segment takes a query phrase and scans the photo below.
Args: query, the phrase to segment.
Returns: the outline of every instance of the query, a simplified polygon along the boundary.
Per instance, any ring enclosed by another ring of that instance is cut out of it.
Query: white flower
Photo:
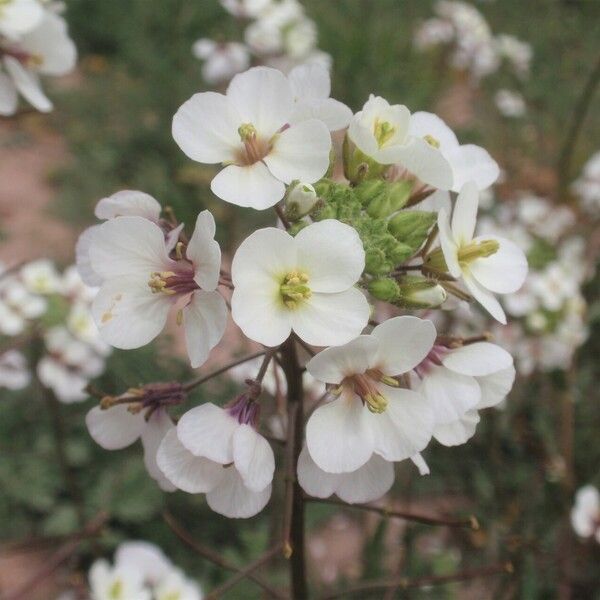
[[[236,17],[249,18],[257,17],[271,4],[273,0],[220,0],[221,5],[229,12]]]
[[[216,290],[218,283],[221,257],[220,248],[214,239],[215,225],[212,215],[206,210],[198,215],[194,232],[183,254],[180,250],[175,259],[170,258],[169,249],[163,232],[158,225],[142,217],[120,217],[107,221],[96,230],[92,238],[89,254],[92,269],[104,280],[94,301],[92,311],[103,340],[116,347],[126,349],[141,347],[151,341],[163,330],[170,308],[177,304],[183,305],[178,317],[183,324],[190,361],[194,368],[200,366],[206,359],[211,349],[220,341],[226,325],[227,311],[224,299]]]
[[[109,450],[117,450],[125,448],[141,438],[144,451],[144,463],[149,474],[164,491],[174,491],[175,487],[166,479],[157,465],[157,452],[162,441],[169,431],[175,428],[174,424],[165,410],[159,406],[150,411],[149,416],[142,409],[132,414],[126,404],[118,404],[105,409],[97,405],[86,414],[86,424],[91,437],[103,448]],[[137,393],[141,402],[148,397],[148,392],[144,398],[144,388],[130,392],[134,401]],[[156,387],[152,389],[154,400],[163,391]],[[168,391],[160,397],[168,396]]]
[[[451,227],[449,217],[443,208],[438,215],[438,223],[441,246],[445,263],[451,275],[456,278],[461,277],[470,293],[493,317],[502,323],[506,324],[506,317],[502,308],[493,293],[505,294],[517,291],[524,282],[527,272],[527,261],[521,249],[509,240],[493,236],[473,237],[475,229],[478,204],[478,191],[475,183],[469,182],[463,186],[457,199],[453,214]]]
[[[469,181],[474,182],[479,190],[483,190],[489,187],[498,179],[500,172],[497,164],[485,149],[472,144],[461,145],[453,132],[440,117],[434,114],[420,111],[412,114],[408,130],[408,135],[414,138],[426,140],[430,146],[437,150],[446,162],[450,165],[452,173],[452,183],[450,187],[438,186],[424,178],[410,167],[417,158],[409,158],[408,164],[405,157],[398,161],[426,183],[456,192],[460,191],[464,184]],[[425,165],[419,165],[419,170],[423,169]]]
[[[173,119],[173,138],[191,159],[208,164],[222,163],[228,165],[212,179],[211,189],[220,198],[237,205],[263,209],[270,207],[283,198],[286,185],[297,179],[311,184],[321,178],[329,168],[330,134],[323,123],[313,118],[289,127],[295,104],[291,85],[284,75],[275,69],[256,67],[233,78],[225,95],[212,92],[196,94],[181,106]]]
[[[357,470],[368,462],[375,453],[388,461],[401,461],[421,451],[431,439],[435,417],[429,402],[418,393],[401,387],[394,377],[406,373],[418,365],[428,354],[437,336],[432,322],[408,316],[393,318],[376,327],[370,335],[360,336],[344,346],[324,350],[309,361],[306,368],[316,379],[337,386],[330,402],[316,409],[307,423],[306,432],[307,447],[312,459],[322,470],[332,473],[345,473]]]
[[[160,581],[169,576],[169,575],[174,568],[172,562],[168,559],[160,548],[153,544],[145,541],[127,541],[120,544],[115,553],[115,557],[114,561],[116,566],[130,572],[132,571],[141,576],[143,582],[153,586],[159,585]]]
[[[137,216],[145,218],[159,225],[160,219],[161,207],[157,200],[144,192],[132,190],[123,190],[99,200],[95,208],[95,216],[101,220],[108,220],[123,216]],[[93,225],[81,233],[76,245],[76,261],[77,269],[84,283],[89,286],[96,287],[101,286],[102,278],[99,274],[94,272],[90,263],[89,250],[95,235],[99,229],[100,225]],[[175,235],[180,232],[177,228],[165,234],[172,237],[172,242],[176,242]],[[169,246],[171,250],[174,243]]]
[[[134,570],[125,569],[118,566],[112,568],[106,560],[97,560],[92,566],[89,575],[89,581],[91,596],[91,600],[153,600],[150,591],[144,588],[143,580],[139,573]]]
[[[416,48],[420,50],[424,50],[437,45],[449,43],[453,40],[455,33],[452,24],[442,19],[436,18],[431,18],[424,21],[417,29],[414,36],[414,43]]]
[[[287,55],[291,58],[300,61],[303,57],[308,56],[317,45],[318,37],[317,26],[311,19],[303,18],[296,21],[291,25],[284,29],[284,48]]]
[[[6,388],[12,390],[17,390],[22,389],[28,386],[31,380],[31,375],[27,366],[27,361],[24,355],[20,352],[16,350],[8,350],[0,355],[0,388]]]
[[[0,333],[9,336],[13,336],[18,335],[23,332],[28,324],[28,321],[39,317],[44,314],[47,308],[47,302],[45,298],[30,293],[19,280],[15,275],[6,274],[0,278]],[[0,275],[2,270],[0,267]]]
[[[40,75],[60,76],[69,73],[75,66],[77,54],[73,41],[69,38],[66,23],[63,18],[47,10],[40,24],[3,48],[3,66],[7,73],[0,78],[0,114],[6,115],[15,114],[17,103],[17,91],[38,110],[49,113],[54,106],[42,90],[39,79]]]
[[[597,489],[591,485],[585,485],[578,490],[575,497],[575,504],[571,511],[571,523],[574,530],[578,536],[586,538],[594,536],[597,542],[600,543],[600,495]]]
[[[526,112],[526,105],[523,96],[517,92],[506,89],[501,89],[496,92],[494,99],[495,103],[502,115],[512,118],[516,118],[524,116]]]
[[[61,288],[61,278],[53,261],[46,259],[40,259],[26,264],[20,271],[20,277],[28,291],[35,294],[46,295],[56,293]]]
[[[154,589],[154,600],[202,600],[202,594],[199,586],[193,581],[185,576],[183,572],[178,569],[172,569],[160,582]]]
[[[195,57],[203,61],[202,70],[202,75],[205,81],[210,84],[216,84],[228,81],[235,75],[248,69],[250,62],[250,55],[248,49],[243,43],[233,42],[220,43],[206,38],[203,38],[196,41],[192,47],[192,51]]]
[[[296,66],[288,75],[295,100],[295,106],[291,119],[291,123],[296,123],[313,118],[320,120],[327,126],[330,131],[336,131],[347,127],[352,117],[352,112],[346,105],[330,97],[331,87],[329,72],[322,66],[318,64],[305,65]]]
[[[516,74],[523,79],[529,75],[530,65],[533,52],[530,44],[524,42],[513,36],[506,34],[501,34],[495,37],[495,46],[498,54],[510,62]]]
[[[182,416],[176,428],[168,433],[160,446],[158,454],[158,465],[166,477],[179,488],[189,493],[206,493],[207,502],[212,510],[230,518],[245,518],[253,516],[262,510],[270,498],[272,481],[275,466],[273,452],[268,442],[255,429],[258,412],[257,404],[243,394],[226,410],[209,403],[193,408]]]
[[[334,220],[325,220],[308,225],[294,237],[277,228],[265,228],[252,233],[239,247],[232,262],[231,275],[235,288],[231,299],[233,320],[249,338],[269,346],[277,346],[287,339],[292,330],[307,343],[318,346],[343,344],[359,334],[369,321],[369,306],[365,297],[354,285],[361,276],[364,266],[364,252],[360,238],[353,228]]]
[[[5,0],[0,6],[0,35],[12,39],[16,39],[38,26],[44,15],[44,11],[41,3],[37,0]]]
[[[600,152],[595,152],[585,164],[581,176],[572,184],[572,190],[581,198],[584,208],[592,214],[597,214],[600,210]]]
[[[479,342],[456,348],[450,348],[436,344],[422,363],[414,369],[421,381],[416,390],[428,399],[435,411],[436,425],[433,435],[442,444],[451,446],[465,443],[474,433],[479,419],[477,410],[495,406],[503,400],[511,389],[515,376],[515,371],[511,355],[499,346],[486,342]]]

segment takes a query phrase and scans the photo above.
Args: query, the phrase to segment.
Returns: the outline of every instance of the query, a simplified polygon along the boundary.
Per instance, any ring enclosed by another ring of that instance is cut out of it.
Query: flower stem
[[[295,468],[302,446],[304,424],[303,419],[303,394],[302,371],[299,362],[294,339],[290,337],[282,347],[281,360],[287,383],[288,430],[286,445],[286,483],[284,506],[283,537],[283,548],[284,556],[289,559],[290,569],[291,600],[305,600],[308,596],[306,577],[304,532],[304,501],[303,492],[296,478]]]

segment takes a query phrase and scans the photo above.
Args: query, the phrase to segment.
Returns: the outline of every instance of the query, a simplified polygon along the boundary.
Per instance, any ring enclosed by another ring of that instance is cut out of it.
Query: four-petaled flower
[[[320,179],[328,169],[331,137],[324,123],[316,119],[305,120],[289,126],[295,107],[294,94],[287,78],[279,70],[263,67],[256,67],[233,77],[225,95],[213,92],[198,93],[181,106],[174,117],[172,131],[174,139],[190,158],[199,162],[211,164],[222,163],[226,167],[212,179],[211,189],[220,198],[233,204],[261,209],[269,208],[282,199],[285,193],[285,185],[295,180],[312,183]]]

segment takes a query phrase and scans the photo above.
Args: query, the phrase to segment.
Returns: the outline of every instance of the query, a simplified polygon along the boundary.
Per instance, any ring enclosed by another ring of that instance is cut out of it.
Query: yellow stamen
[[[436,138],[429,134],[426,134],[423,139],[431,146],[437,149],[439,149],[441,144],[440,143]]]
[[[299,271],[292,271],[284,277],[280,287],[280,295],[285,306],[291,310],[295,309],[303,302],[311,298],[312,292],[310,288],[307,284],[309,280],[307,273]]]
[[[375,119],[373,130],[374,136],[376,139],[379,148],[382,148],[394,135],[396,131],[396,128],[392,126],[392,124],[386,121],[382,122],[378,119]]]
[[[479,258],[486,258],[496,253],[499,248],[499,244],[497,240],[490,239],[492,240],[483,240],[479,242],[471,242],[460,247],[458,251],[458,260],[461,266],[465,266]]]
[[[175,293],[175,290],[168,289],[166,280],[170,277],[172,277],[176,274],[174,272],[167,271],[163,272],[152,272],[148,284],[151,289],[153,293],[163,293],[171,295]]]

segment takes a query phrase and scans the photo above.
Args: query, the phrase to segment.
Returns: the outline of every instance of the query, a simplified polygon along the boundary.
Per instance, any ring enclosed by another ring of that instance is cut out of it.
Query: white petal
[[[145,278],[122,276],[104,282],[94,300],[92,306],[92,314],[103,340],[115,347],[122,349],[138,348],[152,341],[163,330],[172,303],[168,295],[152,294]]]
[[[262,287],[269,281],[275,281],[278,287],[286,274],[297,268],[297,253],[294,238],[280,229],[270,227],[257,230],[244,240],[236,252],[232,262],[231,273],[233,283],[235,287],[243,285]]]
[[[436,338],[436,329],[432,322],[411,316],[400,316],[388,320],[373,329],[372,334],[379,342],[377,353],[371,366],[379,368],[386,375],[399,375],[410,371],[424,359],[432,348]]]
[[[513,362],[512,356],[508,352],[498,345],[487,342],[477,342],[479,343],[469,344],[452,350],[443,357],[442,361],[445,367],[452,370],[465,375],[476,376],[485,376],[510,367]]]
[[[233,160],[237,149],[241,147],[241,143],[238,128],[243,122],[240,116],[227,98],[220,94],[213,92],[205,92],[194,95],[181,106],[173,117],[172,128],[173,138],[187,156],[193,160],[203,163],[213,164]]]
[[[329,131],[323,122],[315,119],[310,119],[293,125],[275,137],[272,149],[264,159],[265,164],[276,178],[289,184],[294,180],[298,180],[308,183],[313,183],[325,175],[329,166],[331,143],[331,137]]]
[[[370,308],[367,300],[363,293],[356,288],[351,288],[343,292],[332,294],[314,293],[309,300],[302,303],[297,309],[289,311],[293,330],[300,338],[310,345],[321,346],[340,345],[346,343],[360,334],[368,322],[370,314]]]
[[[134,216],[126,216],[110,220],[99,226],[90,247],[90,259],[93,270],[100,276],[104,278],[123,276],[145,276],[149,279],[152,272],[171,270],[173,263],[166,254],[164,235],[158,225],[142,217]]]
[[[16,112],[18,101],[18,96],[16,88],[11,79],[4,73],[0,72],[0,115],[5,116],[11,116]]]
[[[271,207],[284,197],[285,185],[275,177],[263,163],[258,162],[249,166],[229,165],[217,174],[211,183],[211,189],[215,195],[223,200],[242,207],[249,207],[259,210],[263,210]]]
[[[66,24],[63,18],[49,11],[45,11],[44,19],[39,26],[26,34],[22,37],[20,43],[26,52],[39,57],[42,61],[36,67],[37,71],[44,75],[62,76],[68,73],[74,69],[77,57],[77,51],[74,43],[68,36]]]
[[[207,210],[200,212],[197,218],[195,228],[186,250],[186,257],[191,260],[194,265],[195,275],[194,279],[201,288],[207,291],[215,290],[218,284],[221,261],[221,251],[218,242],[214,239],[216,228],[213,215]]]
[[[366,372],[372,365],[372,357],[376,354],[378,347],[378,342],[372,335],[362,335],[342,346],[327,348],[310,359],[306,366],[309,373],[316,379],[325,383],[340,384],[345,377]]]
[[[455,421],[462,417],[467,411],[476,407],[481,398],[480,388],[475,378],[455,372],[445,367],[433,366],[424,377],[418,391],[424,395],[432,405],[437,423],[447,423]]]
[[[450,190],[453,184],[453,175],[451,166],[440,151],[432,146],[423,139],[419,138],[413,138],[404,146],[394,150],[394,160],[391,162],[398,162],[417,177],[423,182],[441,190]]]
[[[271,495],[271,485],[268,485],[264,490],[257,492],[248,489],[245,485],[241,477],[234,467],[224,468],[225,474],[217,486],[211,491],[207,493],[207,503],[212,510],[224,516],[231,518],[248,518],[253,516],[260,512],[267,504]]]
[[[392,463],[375,454],[371,458],[367,463],[354,472],[339,475],[340,480],[335,493],[342,500],[349,503],[362,503],[374,501],[380,498],[389,491],[394,481],[394,467]]]
[[[430,470],[428,465],[423,457],[420,452],[409,458],[417,468],[421,476],[428,475],[430,474]]]
[[[207,292],[198,290],[193,293],[190,303],[183,310],[183,320],[187,351],[193,369],[201,366],[207,359],[211,350],[219,343],[223,336],[227,323],[227,308],[224,298],[216,291]]]
[[[483,190],[489,187],[498,179],[500,172],[499,166],[486,150],[476,145],[463,145],[453,149],[446,155],[452,167],[454,178],[452,190],[458,192],[466,182],[470,181],[474,182],[479,190]]]
[[[341,396],[332,401],[317,408],[308,421],[306,428],[306,438],[307,446],[312,458],[321,469],[331,473],[340,473],[353,471],[365,464],[372,455],[374,443],[372,431],[367,418],[368,411],[363,405],[361,400],[353,392],[344,391]]]
[[[496,405],[506,397],[512,388],[515,378],[516,372],[514,366],[512,366],[483,377],[478,377],[477,380],[481,389],[481,399],[477,406],[478,409],[488,408]]]
[[[162,578],[166,576],[173,568],[173,564],[158,547],[151,543],[143,541],[128,541],[120,543],[115,553],[114,563],[117,568],[136,573],[145,581],[147,581],[154,585]]]
[[[118,405],[107,409],[102,409],[98,406],[91,409],[86,416],[86,425],[91,436],[99,445],[108,450],[115,450],[124,448],[135,442],[140,436],[146,424],[143,414],[139,413],[134,415],[128,411],[126,405]]]
[[[494,295],[482,287],[473,277],[469,272],[463,272],[463,279],[467,288],[470,293],[480,305],[488,311],[490,315],[503,324],[506,324],[506,316],[502,307]]]
[[[99,287],[104,279],[93,270],[89,252],[95,236],[100,228],[99,224],[86,228],[80,235],[75,246],[77,271],[83,282],[87,285],[93,287]]]
[[[496,253],[488,257],[475,259],[469,266],[470,271],[474,278],[484,287],[493,292],[502,294],[515,292],[521,287],[525,280],[528,268],[527,260],[523,251],[514,243],[504,238],[494,236],[494,240],[500,243]],[[475,241],[490,239],[485,236],[475,238]]]
[[[278,70],[265,67],[256,67],[234,77],[227,90],[227,97],[235,108],[242,119],[240,123],[252,123],[258,131],[259,135],[269,138],[278,130],[287,123],[293,109],[293,96],[290,84],[285,76]]]
[[[479,198],[479,192],[474,182],[467,182],[461,189],[455,204],[452,220],[452,232],[454,241],[460,246],[469,243],[473,238],[476,222]]]
[[[204,457],[221,464],[228,464],[233,462],[233,447],[232,442],[233,434],[240,424],[227,411],[211,403],[205,403],[186,412],[179,421],[177,427],[178,438],[185,447],[194,455]]]
[[[292,312],[284,306],[280,299],[279,292],[279,285],[272,284],[269,288],[260,288],[258,283],[254,286],[236,286],[231,299],[231,312],[233,320],[247,337],[266,346],[273,347],[280,345],[288,338],[292,330]]]
[[[288,75],[288,79],[292,88],[293,93],[296,98],[304,99],[308,98],[315,99],[324,99],[329,98],[331,90],[331,85],[329,72],[323,66],[314,64],[303,64],[292,69]]]
[[[318,467],[311,457],[306,446],[304,444],[298,460],[297,469],[298,482],[304,491],[311,496],[319,498],[326,498],[332,495],[335,491],[339,482],[340,478],[344,477],[344,474],[335,474],[324,471]]]
[[[108,197],[99,200],[94,211],[96,217],[103,220],[108,220],[120,216],[136,216],[143,217],[151,221],[156,222],[160,219],[161,206],[155,198],[143,192],[135,190],[122,190]]]
[[[297,251],[298,268],[309,276],[309,286],[313,292],[340,292],[346,290],[357,282],[363,272],[365,261],[365,254],[362,242],[357,232],[354,228],[333,219],[328,219],[311,224],[304,228],[296,235],[295,240]]]
[[[38,110],[42,112],[50,112],[53,108],[53,104],[46,96],[43,91],[37,74],[23,67],[20,62],[11,57],[4,57],[4,64],[16,87],[26,100]]]
[[[421,395],[411,390],[393,388],[385,386],[384,394],[388,401],[388,405],[385,411],[379,414],[374,414],[367,411],[375,442],[374,452],[391,461],[399,461],[410,457],[424,449],[430,441],[434,425],[434,414],[427,399]]]
[[[449,218],[444,208],[439,210],[437,223],[438,225],[439,238],[444,258],[450,274],[454,277],[460,277],[462,270],[458,261],[458,248],[454,240],[450,225]]]
[[[17,38],[21,36],[39,25],[44,15],[43,5],[36,0],[14,0],[3,4],[0,22],[0,32],[8,38]]]
[[[409,126],[409,134],[418,137],[422,138],[428,135],[433,137],[439,142],[441,150],[445,155],[446,151],[458,147],[459,143],[453,131],[446,124],[442,119],[435,114],[423,111],[419,111],[412,114]]]
[[[460,419],[450,423],[437,425],[434,431],[434,437],[440,443],[446,446],[452,446],[461,445],[467,442],[475,433],[477,424],[479,423],[480,418],[476,409],[468,412]]]
[[[188,493],[205,493],[215,488],[223,475],[223,466],[206,458],[195,456],[185,448],[179,440],[176,428],[167,433],[159,447],[157,455],[157,462],[158,466],[167,479],[178,488]]]
[[[159,485],[165,491],[173,491],[177,488],[164,476],[157,463],[157,455],[158,449],[162,441],[169,431],[175,431],[175,426],[166,411],[159,409],[152,413],[141,435],[141,438],[144,451],[144,463],[149,474]]]
[[[236,430],[233,436],[233,451],[234,463],[247,488],[255,492],[260,492],[272,483],[275,464],[273,451],[267,440],[250,425],[240,425]]]
[[[296,124],[311,119],[316,119],[324,123],[330,132],[338,131],[347,127],[352,119],[352,111],[344,104],[332,98],[326,98],[324,99],[306,99],[297,101],[292,115],[290,119],[290,124]]]

